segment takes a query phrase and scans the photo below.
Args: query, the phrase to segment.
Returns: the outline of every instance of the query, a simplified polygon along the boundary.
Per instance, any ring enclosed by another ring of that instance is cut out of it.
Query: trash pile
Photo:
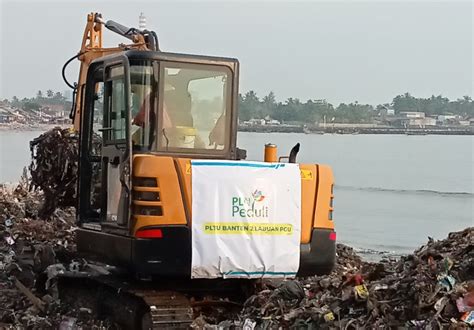
[[[74,206],[76,199],[76,183],[78,164],[77,160],[79,156],[78,143],[78,136],[73,130],[56,127],[42,134],[30,142],[31,159],[32,159],[29,169],[31,176],[31,188],[35,190],[41,190],[44,194],[44,202],[39,211],[41,218],[46,218],[50,216],[58,206]]]
[[[396,259],[385,259],[376,263],[363,261],[353,249],[341,244],[337,244],[337,263],[333,272],[326,276],[316,276],[284,281],[264,280],[257,284],[257,290],[243,305],[240,311],[227,312],[225,308],[210,315],[198,314],[192,326],[196,328],[233,328],[258,329],[299,327],[306,328],[342,328],[346,329],[368,327],[465,328],[474,326],[474,226],[459,232],[452,233],[444,240],[436,241],[432,239],[412,254]],[[30,189],[26,175],[15,189],[0,185],[0,327],[30,327],[37,328],[111,326],[107,321],[93,320],[90,312],[86,309],[72,311],[60,301],[56,292],[48,283],[48,277],[54,276],[55,271],[75,271],[70,267],[83,268],[88,263],[78,259],[75,250],[75,213],[73,208],[55,208],[48,217],[42,218],[42,201],[45,197],[41,191]],[[51,181],[52,187],[59,182]]]
[[[413,253],[398,260],[384,260],[378,263],[365,263],[352,253],[350,248],[338,245],[338,264],[333,273],[327,276],[319,276],[283,282],[277,287],[270,282],[259,292],[247,300],[237,322],[241,326],[245,324],[264,329],[282,327],[342,328],[346,329],[384,326],[391,327],[444,328],[450,327],[465,328],[474,326],[474,226],[459,232],[451,233],[446,240],[436,241],[430,239],[428,243]]]
[[[59,127],[55,127],[36,138],[30,142],[31,162],[29,169],[31,177],[31,189],[38,191],[42,191],[44,195],[44,202],[38,211],[41,218],[47,218],[51,216],[57,207],[67,207],[76,205],[77,198],[76,194],[79,151],[78,134],[72,129],[63,129]],[[91,153],[99,156],[101,145],[101,137],[94,133]],[[93,180],[98,180],[98,178],[93,178]],[[92,172],[99,173],[97,170]]]
[[[41,282],[45,271],[49,265],[59,262],[68,262],[75,250],[74,235],[74,209],[58,209],[46,220],[40,220],[38,216],[41,207],[42,193],[29,191],[25,175],[19,185],[15,188],[0,186],[0,328],[5,326],[46,328],[60,323],[54,322],[54,310],[58,307],[57,302],[48,292],[44,291],[44,283]]]

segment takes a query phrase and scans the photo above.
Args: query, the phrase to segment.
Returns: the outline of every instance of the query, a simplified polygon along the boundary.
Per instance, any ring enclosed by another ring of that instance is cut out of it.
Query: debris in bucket
[[[78,140],[77,135],[74,131],[58,127],[44,133],[30,142],[31,158],[32,160],[29,168],[31,175],[31,185],[32,189],[40,189],[44,193],[45,201],[40,210],[40,217],[48,217],[55,210],[57,206],[73,206],[76,199],[76,184],[78,161]]]
[[[40,217],[45,218],[49,217],[55,210],[59,206],[64,207],[76,205],[76,192],[79,150],[77,133],[72,129],[64,129],[57,127],[44,133],[30,142],[31,162],[29,169],[31,176],[31,189],[36,190],[41,190],[44,194],[44,202],[39,210]],[[101,147],[101,137],[94,133],[91,152],[95,154],[100,154],[99,151]]]
[[[258,283],[257,289],[236,312],[226,314],[221,302],[212,308],[196,304],[193,328],[240,328],[249,329],[298,327],[329,328],[398,327],[445,328],[450,326],[458,328],[474,326],[474,227],[452,233],[444,240],[431,240],[412,254],[402,257],[398,260],[390,259],[375,263],[363,261],[352,248],[341,244],[337,244],[337,261],[333,272],[325,276],[316,276],[291,280],[263,280]],[[86,270],[104,275],[109,273],[108,269],[80,260],[75,251],[75,213],[73,208],[62,207],[54,209],[48,217],[42,218],[42,202],[45,197],[41,190],[31,190],[25,177],[16,188],[0,187],[0,307],[0,325],[8,327],[33,328],[110,327],[108,320],[97,320],[89,306],[81,306],[73,311],[59,300],[54,278],[67,272],[80,274]],[[214,315],[208,315],[200,311],[214,309]]]

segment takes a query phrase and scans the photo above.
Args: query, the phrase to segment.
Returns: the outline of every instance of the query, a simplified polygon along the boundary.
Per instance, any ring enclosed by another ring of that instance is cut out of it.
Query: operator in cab
[[[198,131],[195,127],[192,112],[192,98],[190,93],[186,90],[180,90],[176,89],[172,86],[167,86],[164,93],[163,108],[163,115],[161,127],[160,146],[165,149],[172,148],[186,148],[205,149],[216,148],[220,145],[224,145],[225,135],[225,116],[221,115],[215,123],[214,127],[209,134],[209,143],[207,146],[200,136]],[[132,98],[132,128],[132,141],[135,150],[144,147],[147,149],[153,149],[156,137],[155,131],[158,126],[155,115],[157,107],[155,103],[157,100],[155,91],[148,91],[144,93],[132,88],[133,97]],[[141,104],[138,111],[137,104],[140,104],[141,99]],[[140,94],[146,96],[140,98]]]

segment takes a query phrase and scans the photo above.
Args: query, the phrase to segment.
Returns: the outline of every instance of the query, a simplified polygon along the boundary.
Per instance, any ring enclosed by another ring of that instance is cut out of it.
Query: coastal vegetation
[[[253,119],[271,118],[280,122],[289,123],[312,123],[325,121],[339,123],[372,123],[374,119],[388,113],[398,114],[405,111],[423,112],[428,116],[433,116],[446,114],[457,115],[465,119],[474,118],[474,100],[469,96],[465,96],[454,101],[440,95],[427,98],[416,97],[408,93],[401,94],[394,97],[391,102],[377,105],[363,104],[356,101],[349,103],[332,104],[323,99],[310,99],[303,101],[297,98],[289,98],[284,101],[277,101],[276,95],[272,92],[265,96],[260,97],[252,90],[239,95],[239,121],[246,121]],[[3,103],[20,109],[37,111],[46,105],[56,105],[63,106],[64,110],[69,110],[71,103],[62,93],[49,90],[45,92],[39,90],[35,97],[20,99],[14,95],[11,100],[4,99]]]
[[[410,111],[423,112],[427,115],[440,115],[447,114],[458,115],[464,118],[469,118],[474,117],[474,102],[471,97],[465,96],[456,100],[451,100],[440,95],[427,98],[417,98],[408,93],[395,96],[391,102],[377,105],[363,104],[355,101],[348,104],[342,103],[336,106],[324,100],[314,100],[310,99],[304,102],[296,98],[289,98],[284,101],[276,101],[276,95],[272,92],[262,98],[258,97],[254,91],[251,91],[239,96],[239,119],[244,121],[256,118],[262,118],[269,117],[282,122],[308,123],[324,121],[342,123],[371,123],[377,117],[392,110],[395,115],[405,111]]]
[[[14,107],[19,108],[25,110],[32,110],[36,111],[40,110],[43,106],[48,105],[61,105],[65,107],[70,106],[71,102],[60,92],[55,92],[50,89],[44,92],[40,90],[37,92],[36,96],[29,98],[25,97],[20,99],[16,96],[12,96],[11,100],[5,99],[1,102],[10,105]]]

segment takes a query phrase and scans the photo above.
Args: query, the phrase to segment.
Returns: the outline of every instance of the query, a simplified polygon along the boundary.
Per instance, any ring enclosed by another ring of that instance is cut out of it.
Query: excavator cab
[[[159,52],[130,50],[119,54],[106,56],[94,61],[90,64],[83,92],[80,132],[79,200],[78,219],[81,228],[78,235],[78,247],[86,251],[100,254],[111,262],[131,266],[135,261],[134,256],[145,257],[143,253],[135,253],[137,238],[151,238],[159,235],[159,248],[167,250],[168,258],[174,265],[168,268],[171,275],[188,273],[190,251],[177,259],[175,254],[185,246],[190,249],[189,223],[190,219],[190,169],[189,159],[241,159],[244,153],[236,147],[237,118],[235,109],[238,92],[238,61],[234,59],[175,54]],[[142,247],[146,255],[153,252]],[[157,229],[161,224],[167,227]]]

